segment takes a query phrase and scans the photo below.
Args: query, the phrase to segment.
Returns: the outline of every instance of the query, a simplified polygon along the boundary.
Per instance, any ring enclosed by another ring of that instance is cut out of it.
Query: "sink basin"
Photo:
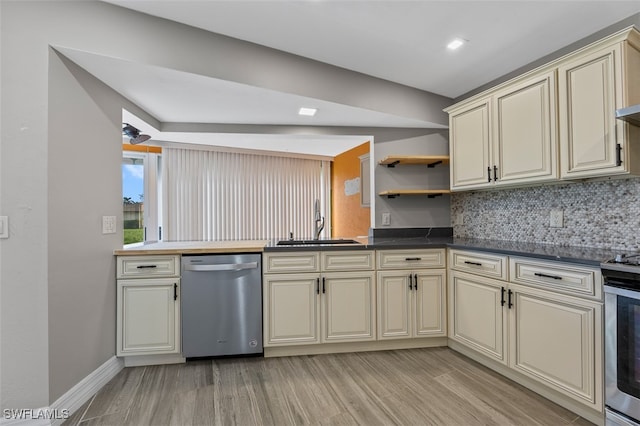
[[[276,245],[282,246],[282,245],[286,246],[293,245],[318,245],[335,244],[333,245],[340,244],[362,244],[356,240],[344,239],[320,239],[318,240],[282,240],[278,241]]]

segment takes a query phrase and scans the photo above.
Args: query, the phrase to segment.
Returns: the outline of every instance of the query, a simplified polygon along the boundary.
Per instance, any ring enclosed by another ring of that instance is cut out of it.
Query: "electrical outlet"
[[[455,215],[454,221],[454,225],[464,225],[464,215],[463,213],[459,213]]]
[[[9,238],[8,227],[8,216],[0,216],[0,238]]]
[[[391,225],[390,224],[390,214],[389,212],[386,212],[382,213],[382,225],[387,226]]]
[[[550,215],[550,227],[557,228],[561,228],[565,225],[563,223],[564,219],[563,214],[563,210],[551,210]]]
[[[103,216],[102,219],[102,233],[105,234],[115,234],[116,232],[116,216]]]

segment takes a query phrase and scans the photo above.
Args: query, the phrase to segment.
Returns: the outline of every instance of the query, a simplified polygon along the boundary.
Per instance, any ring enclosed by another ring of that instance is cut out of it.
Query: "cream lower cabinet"
[[[265,347],[277,346],[302,345],[337,342],[354,342],[375,340],[375,274],[373,270],[373,253],[369,251],[348,251],[322,252],[307,252],[265,253],[265,264],[267,268],[263,277],[264,323],[264,335]],[[318,272],[308,273],[302,271],[314,269]],[[273,273],[282,270],[289,273]],[[296,268],[303,273],[295,273]]]
[[[117,260],[117,325],[116,334],[117,338],[116,355],[125,357],[151,355],[181,354],[180,325],[180,296],[179,256],[119,256]]]
[[[531,288],[515,284],[509,284],[514,307],[509,311],[509,339],[510,343],[509,366],[519,372],[539,381],[572,398],[602,411],[602,385],[601,381],[602,345],[601,338],[602,304]]]
[[[446,336],[446,271],[441,269],[436,270],[396,271],[378,271],[377,280],[378,308],[378,336],[379,340],[421,337]]]
[[[449,278],[449,337],[503,364],[507,364],[507,311],[504,307],[507,283],[503,281],[469,274],[457,271],[451,271]]]
[[[446,253],[445,249],[410,249],[408,250],[377,250],[377,286],[378,304],[377,308],[378,328],[378,340],[446,336]]]
[[[156,278],[152,279],[118,280],[117,288],[117,331],[117,356],[169,354],[175,354],[180,353],[180,303],[178,299],[180,280],[176,278]]]
[[[452,270],[449,274],[449,338],[463,345],[598,412],[603,411],[602,356],[602,310],[601,293],[586,290],[594,288],[588,283],[599,283],[600,273],[597,269],[567,264],[564,271],[562,263],[511,257],[508,281],[503,266],[507,256],[494,256],[502,262],[487,261],[487,254],[450,250],[451,267],[465,270]],[[503,279],[489,278],[480,274],[500,275]],[[514,281],[528,281],[528,285],[514,283]],[[475,267],[478,274],[468,272]],[[498,273],[501,268],[505,273]]]

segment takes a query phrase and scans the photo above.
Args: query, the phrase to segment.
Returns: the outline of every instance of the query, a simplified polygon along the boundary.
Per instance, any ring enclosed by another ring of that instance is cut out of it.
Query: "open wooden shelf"
[[[427,167],[432,168],[440,164],[445,165],[449,164],[449,156],[435,156],[413,155],[404,156],[396,155],[388,156],[379,162],[380,165],[385,165],[388,167],[392,168],[398,165],[427,165]]]
[[[421,196],[425,195],[429,198],[434,198],[446,194],[450,194],[450,189],[415,189],[413,190],[405,189],[403,190],[389,190],[381,192],[377,195],[381,196],[385,196],[389,198],[394,198],[401,195],[417,196]]]

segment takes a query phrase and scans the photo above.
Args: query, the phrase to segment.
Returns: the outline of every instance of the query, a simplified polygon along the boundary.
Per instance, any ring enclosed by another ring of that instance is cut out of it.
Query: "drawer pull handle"
[[[508,292],[508,307],[510,310],[513,306],[512,299],[512,295],[513,293],[511,289],[509,289]]]
[[[534,273],[535,276],[543,277],[545,278],[549,278],[557,280],[562,280],[562,277],[560,276],[551,275],[540,273]]]
[[[409,274],[408,279],[409,277],[409,287],[410,291],[414,289],[413,288],[412,274]]]
[[[178,295],[177,291],[178,287],[177,283],[174,283],[174,301],[176,301],[178,297]]]
[[[326,293],[325,282],[325,277],[323,277],[322,280],[322,293],[324,294]]]
[[[418,261],[423,260],[419,257],[409,257],[405,258],[405,261]]]
[[[414,274],[414,288],[417,292],[418,288],[418,275],[416,274]]]
[[[316,280],[316,292],[319,296],[320,292],[320,280],[319,276]]]
[[[501,306],[504,306],[505,304],[505,293],[506,289],[503,287],[501,287]]]
[[[137,269],[148,269],[157,268],[157,265],[141,265],[137,266]]]
[[[488,182],[491,182],[492,178],[491,180],[491,168],[489,167],[487,167],[488,175]]]
[[[482,266],[482,263],[475,262],[469,261],[464,261],[465,265],[466,264],[477,266]]]

